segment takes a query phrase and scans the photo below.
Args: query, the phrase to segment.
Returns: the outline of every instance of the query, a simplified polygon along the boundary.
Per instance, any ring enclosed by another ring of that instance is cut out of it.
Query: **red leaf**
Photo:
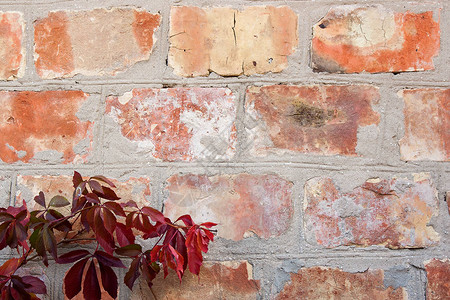
[[[114,300],[117,296],[118,288],[118,280],[116,275],[114,271],[111,267],[104,265],[99,262],[99,266],[100,270],[102,283],[103,287]]]
[[[72,179],[73,183],[73,187],[76,188],[77,188],[82,181],[83,181],[82,177],[78,172],[74,171],[73,180]]]
[[[87,193],[85,196],[86,200],[91,203],[96,204],[100,204],[100,200],[98,196],[94,193]]]
[[[39,195],[35,196],[34,199],[35,202],[44,207],[46,207],[45,200],[45,196],[43,192],[41,191],[40,190]]]
[[[125,275],[124,280],[124,282],[130,290],[132,290],[134,283],[140,275],[139,269],[140,265],[141,257],[136,257],[132,262],[129,269]]]
[[[183,274],[184,259],[182,255],[175,249],[170,245],[169,244],[169,248],[171,253],[173,257],[173,262],[174,260],[176,267],[173,269],[176,271],[180,281],[181,282]]]
[[[103,190],[102,187],[97,181],[93,180],[89,180],[88,183],[92,191],[96,193],[103,194]]]
[[[122,247],[126,246],[135,242],[135,237],[131,229],[127,228],[124,224],[120,223],[117,223],[116,231],[116,237],[119,244]]]
[[[85,299],[94,300],[101,300],[101,292],[100,287],[97,276],[94,263],[95,262],[91,261],[87,272],[84,278],[83,289],[83,294]]]
[[[142,271],[144,279],[145,279],[149,287],[150,288],[151,288],[153,284],[152,282],[156,277],[160,270],[159,266],[155,263],[153,263],[149,261],[144,257],[141,266]]]
[[[212,222],[204,222],[206,223],[202,223],[198,226],[204,226],[202,227],[210,228],[214,226],[217,226],[217,224]]]
[[[99,193],[99,196],[105,199],[112,200],[118,200],[122,198],[118,197],[114,191],[108,187],[104,186],[102,186],[103,193]]]
[[[112,187],[116,187],[113,182],[104,176],[100,175],[97,175],[90,178],[93,179],[101,181],[106,183]]]
[[[110,201],[105,203],[104,202],[104,206],[111,210],[112,211],[117,215],[122,217],[126,217],[126,215],[121,205],[116,202]]]
[[[125,203],[121,203],[122,208],[123,207],[127,207],[138,208],[138,207],[135,201],[131,200],[130,200]]]
[[[103,221],[105,227],[107,231],[111,234],[113,234],[117,223],[116,218],[112,212],[106,208],[102,208],[104,209],[101,209],[101,217]]]
[[[76,250],[69,252],[58,257],[57,262],[58,263],[63,264],[72,263],[79,260],[79,259],[83,258],[88,255],[90,255],[90,252],[86,250]]]
[[[17,258],[12,258],[8,260],[1,266],[0,267],[0,275],[4,276],[8,276],[7,277],[14,273],[19,266],[21,262],[21,260]]]
[[[48,228],[48,224],[45,224],[42,230],[42,236],[44,245],[46,250],[51,253],[54,258],[57,259],[57,246],[56,239],[52,231]]]
[[[125,266],[120,259],[102,251],[96,251],[94,254],[94,255],[100,263],[101,263],[107,266],[113,267],[126,268]]]
[[[120,255],[125,256],[131,257],[135,257],[141,254],[142,253],[142,249],[141,245],[137,244],[132,244],[130,245],[129,245],[116,249],[115,252]]]
[[[106,229],[104,226],[102,221],[100,217],[96,214],[94,231],[96,235],[97,240],[106,252],[112,254],[115,246],[114,243],[112,236]]]
[[[180,216],[175,222],[179,221],[180,220],[184,222],[186,226],[193,226],[194,224],[194,223],[190,215],[182,215],[184,216]]]
[[[75,264],[69,269],[64,278],[64,292],[66,296],[70,299],[76,296],[81,290],[81,286],[83,278],[82,277],[85,266],[89,258],[85,258]]]
[[[46,286],[44,282],[40,279],[36,277],[32,276],[25,276],[21,277],[22,281],[30,287],[25,287],[25,291],[36,294],[46,294],[47,292]]]
[[[166,221],[164,215],[159,211],[151,207],[144,207],[140,210],[145,214],[147,215],[155,222],[166,223]]]

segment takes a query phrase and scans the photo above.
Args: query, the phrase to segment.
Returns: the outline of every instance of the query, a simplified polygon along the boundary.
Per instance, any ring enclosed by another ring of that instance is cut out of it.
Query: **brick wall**
[[[217,241],[212,245],[199,281],[188,274],[181,287],[174,276],[156,283],[157,299],[305,299],[450,299],[450,264],[449,201],[450,195],[450,4],[447,0],[425,1],[343,1],[315,0],[270,1],[130,0],[78,1],[50,0],[0,0],[0,195],[3,206],[30,199],[41,190],[49,194],[70,194],[70,176],[74,169],[86,175],[104,174],[120,182],[119,195],[158,207],[169,215],[192,214],[196,219],[220,222]],[[61,279],[65,269],[52,267],[44,273],[50,288],[48,299],[62,299]],[[144,284],[131,291],[121,284],[120,299],[152,299]]]

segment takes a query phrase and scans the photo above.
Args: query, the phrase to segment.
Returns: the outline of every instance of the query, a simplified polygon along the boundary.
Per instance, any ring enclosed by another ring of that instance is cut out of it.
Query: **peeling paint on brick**
[[[164,204],[164,213],[171,217],[174,217],[189,213],[197,223],[212,220],[218,224],[218,235],[226,239],[239,240],[255,234],[262,238],[268,238],[280,235],[288,229],[293,213],[291,193],[292,183],[285,180],[275,175],[255,175],[245,174],[212,176],[188,174],[190,175],[174,175],[168,179],[168,187],[169,195]]]
[[[367,72],[371,73],[434,70],[433,57],[437,56],[440,48],[440,30],[439,23],[433,20],[433,12],[429,11],[421,13],[405,12],[393,12],[379,5],[370,7],[349,5],[332,8],[313,28],[313,35],[311,55],[313,69],[318,72],[345,73],[354,73]]]
[[[450,299],[450,259],[437,260],[439,259],[432,259],[424,263],[427,276],[427,281],[426,300],[437,300]]]
[[[286,284],[281,292],[276,299],[280,300],[285,299],[302,299],[306,300],[327,299],[374,299],[407,300],[407,295],[406,291],[403,287],[395,289],[391,287],[387,287],[383,285],[384,274],[384,270],[369,270],[359,273],[351,273],[342,271],[337,269],[322,267],[301,268],[298,273],[291,273],[291,280]]]
[[[275,85],[277,86],[252,87],[247,90],[246,101],[246,129],[252,144],[250,151],[255,156],[263,156],[269,152],[273,152],[282,154],[290,151],[328,155],[356,155],[357,135],[359,126],[366,126],[379,123],[379,114],[372,110],[372,103],[377,103],[379,99],[378,89],[371,86],[297,86]]]
[[[25,24],[23,18],[22,13],[16,12],[0,12],[0,80],[10,80],[22,77],[25,70],[25,48],[22,44]]]
[[[112,96],[107,98],[106,113],[120,125],[122,135],[137,145],[139,150],[150,154],[155,158],[166,161],[190,161],[207,157],[215,159],[230,159],[235,152],[236,130],[234,122],[236,114],[235,97],[229,89],[221,88],[175,88],[171,89],[135,89],[119,97]]]
[[[53,91],[33,92],[29,91],[19,92],[10,92],[2,91],[0,95],[0,159],[5,162],[10,163],[19,161],[30,162],[42,152],[51,150],[61,154],[64,163],[77,162],[85,162],[92,151],[92,122],[81,122],[76,115],[82,103],[87,100],[88,95],[80,91]],[[85,154],[81,155],[75,153],[74,147],[85,139],[89,139]]]
[[[188,300],[197,298],[206,300],[221,299],[240,299],[245,300],[258,299],[260,287],[259,280],[253,280],[252,275],[252,267],[248,262],[231,261],[216,263],[205,263],[201,270],[201,275],[199,278],[191,273],[186,272],[181,283],[173,271],[169,275],[165,280],[160,275],[154,282],[153,291],[155,292],[157,299],[171,299]],[[141,284],[133,289],[133,293],[130,299],[154,299],[150,292],[146,283],[141,282]]]
[[[205,8],[180,6],[171,8],[169,64],[177,75],[188,77],[201,76],[207,76],[211,71],[223,76],[251,75],[272,72],[280,72],[287,67],[287,57],[295,51],[298,43],[297,16],[290,8],[285,6],[277,7],[268,6],[260,7],[247,7],[241,11],[225,7]]]
[[[328,248],[353,245],[360,246],[381,245],[392,249],[405,248],[420,248],[435,245],[439,240],[439,234],[428,224],[432,217],[438,215],[438,201],[436,189],[425,173],[424,176],[416,176],[414,181],[397,178],[388,180],[382,179],[372,179],[350,192],[344,193],[338,190],[331,178],[315,178],[306,182],[305,189],[304,209],[305,215],[305,230],[309,240]]]
[[[35,22],[35,63],[38,74],[43,78],[71,77],[77,74],[90,75],[114,75],[118,72],[126,70],[139,61],[148,60],[155,40],[154,33],[159,26],[160,20],[160,15],[134,9],[120,8],[112,9],[97,9],[89,11],[62,11],[50,12],[48,17]]]
[[[450,161],[450,89],[412,89],[400,91],[398,95],[403,98],[404,104],[405,132],[404,136],[400,141],[400,150],[402,160],[422,160],[445,161]]]

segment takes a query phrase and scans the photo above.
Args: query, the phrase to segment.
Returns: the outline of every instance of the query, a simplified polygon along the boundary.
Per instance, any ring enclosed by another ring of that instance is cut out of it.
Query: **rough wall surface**
[[[179,285],[175,276],[155,283],[158,299],[447,299],[450,295],[450,19],[450,2],[446,0],[419,1],[357,0],[270,0],[150,0],[0,0],[0,205],[5,206],[29,202],[37,192],[71,195],[70,176],[75,169],[84,175],[102,174],[115,179],[121,196],[154,206],[176,216],[189,212],[199,221],[220,222],[217,239],[211,246],[199,281],[192,275]],[[66,270],[55,266],[44,273],[50,289],[46,299],[63,299],[61,279]],[[137,285],[133,291],[121,284],[119,299],[153,299],[145,285]],[[2,251],[1,261],[9,257]]]

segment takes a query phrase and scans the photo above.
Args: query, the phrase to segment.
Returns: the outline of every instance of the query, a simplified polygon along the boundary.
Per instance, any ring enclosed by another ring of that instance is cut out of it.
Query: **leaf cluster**
[[[37,295],[47,293],[46,284],[37,276],[20,276],[18,270],[32,260],[40,260],[47,268],[50,260],[60,264],[72,264],[64,278],[64,294],[70,299],[82,292],[84,299],[100,299],[103,289],[113,298],[117,298],[118,280],[115,269],[128,268],[123,281],[130,290],[140,276],[150,288],[158,273],[163,269],[164,279],[168,274],[170,269],[174,270],[181,281],[186,270],[199,276],[204,254],[208,251],[209,244],[214,238],[212,227],[217,224],[209,223],[195,224],[190,215],[183,215],[173,222],[159,211],[149,206],[140,207],[132,200],[124,200],[116,195],[114,182],[103,176],[96,176],[84,179],[78,172],[74,172],[72,202],[62,196],[55,196],[48,201],[42,191],[34,199],[39,209],[29,210],[24,200],[21,207],[0,208],[0,250],[7,247],[17,250],[20,257],[8,260],[0,268],[0,285],[1,299],[39,299]],[[64,245],[88,241],[94,244],[96,250],[76,249],[60,255],[59,252]],[[156,240],[151,248],[147,249],[138,240]],[[128,267],[123,262],[131,261]]]

